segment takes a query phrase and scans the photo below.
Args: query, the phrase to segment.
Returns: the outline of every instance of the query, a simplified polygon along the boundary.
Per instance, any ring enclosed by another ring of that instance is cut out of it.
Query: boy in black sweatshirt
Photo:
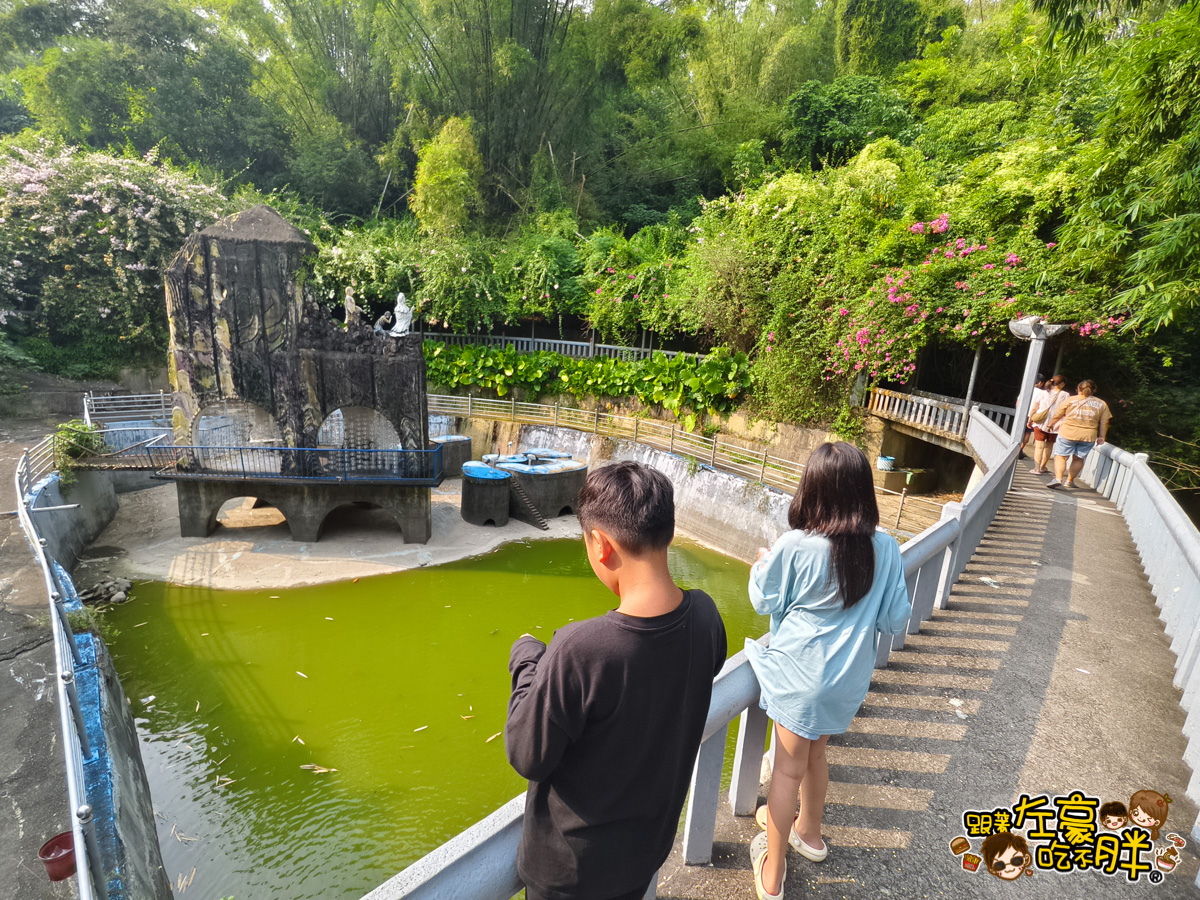
[[[710,596],[699,590],[683,591],[673,583],[667,564],[667,549],[674,535],[673,488],[665,475],[636,463],[624,462],[591,471],[580,494],[578,512],[589,562],[598,578],[621,599],[618,608],[602,616],[559,628],[549,648],[528,634],[520,637],[511,650],[512,689],[505,732],[506,753],[514,769],[529,780],[517,868],[531,900],[640,900],[671,849],[710,703],[712,680],[723,665],[727,648],[723,622]]]

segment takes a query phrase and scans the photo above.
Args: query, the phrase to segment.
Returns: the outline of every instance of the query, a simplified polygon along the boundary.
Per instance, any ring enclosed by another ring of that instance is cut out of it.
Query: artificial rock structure
[[[167,270],[166,288],[170,334],[170,372],[176,400],[175,418],[176,444],[190,445],[195,437],[191,427],[205,407],[241,400],[262,408],[276,421],[285,447],[316,447],[321,426],[332,412],[348,406],[377,410],[394,428],[404,449],[425,449],[428,435],[424,362],[419,334],[395,338],[377,335],[370,324],[353,315],[343,330],[304,290],[298,277],[304,257],[316,251],[308,238],[269,207],[261,205],[230,216],[191,236]]]
[[[175,393],[173,421],[177,447],[207,449],[185,451],[175,473],[162,473],[178,482],[182,532],[186,535],[210,534],[221,501],[245,493],[271,495],[283,511],[304,509],[303,522],[291,523],[294,540],[314,540],[327,513],[337,506],[364,500],[363,489],[400,522],[406,541],[426,541],[430,533],[430,484],[441,482],[441,471],[421,452],[429,450],[424,357],[419,335],[392,336],[371,327],[351,300],[343,328],[306,292],[300,275],[304,258],[316,250],[306,236],[269,207],[260,205],[230,216],[189,237],[165,273],[170,337],[169,373]],[[237,466],[205,467],[214,447],[236,448]],[[318,453],[272,452],[265,447],[369,451],[337,456],[335,465]],[[248,458],[253,482],[234,478],[233,467],[245,475]],[[418,451],[405,458],[390,451]]]

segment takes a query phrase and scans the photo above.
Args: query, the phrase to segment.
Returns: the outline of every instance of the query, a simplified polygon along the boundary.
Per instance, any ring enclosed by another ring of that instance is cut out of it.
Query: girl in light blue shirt
[[[809,860],[822,861],[829,851],[821,837],[821,823],[829,775],[825,749],[829,735],[845,733],[867,694],[880,632],[897,635],[906,629],[911,610],[897,541],[877,530],[879,518],[869,463],[859,449],[845,442],[824,444],[812,454],[788,513],[792,530],[781,536],[770,550],[761,550],[750,574],[749,595],[756,612],[771,615],[769,648],[748,640],[745,652],[761,686],[761,705],[775,722],[777,748],[767,806],[766,833],[755,838],[751,850],[758,899],[782,898],[788,842]],[[800,814],[794,817],[799,794]]]

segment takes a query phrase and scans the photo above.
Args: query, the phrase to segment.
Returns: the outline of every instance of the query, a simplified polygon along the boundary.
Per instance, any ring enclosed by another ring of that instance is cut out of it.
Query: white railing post
[[[750,815],[755,811],[760,783],[761,765],[769,724],[768,716],[754,698],[741,713],[729,794],[729,799],[734,816]]]
[[[934,606],[938,609],[944,609],[948,598],[957,577],[958,557],[963,531],[961,527],[963,515],[963,504],[952,501],[944,505],[941,516],[941,520],[954,518],[959,520],[960,527],[957,534],[944,551],[935,598]]]
[[[728,726],[724,726],[701,744],[695,763],[690,790],[683,839],[683,854],[685,863],[689,865],[705,865],[711,862],[720,784]]]

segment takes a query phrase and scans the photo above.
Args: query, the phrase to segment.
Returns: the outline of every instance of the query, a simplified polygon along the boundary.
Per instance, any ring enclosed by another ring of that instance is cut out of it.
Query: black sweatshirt
[[[723,622],[710,596],[691,589],[674,612],[644,619],[613,612],[559,628],[549,649],[534,637],[522,637],[512,647],[510,665],[513,685],[505,731],[506,753],[515,770],[529,780],[517,869],[524,882],[554,900],[598,900],[645,886],[670,853],[711,699],[712,680],[725,662],[727,646]]]

